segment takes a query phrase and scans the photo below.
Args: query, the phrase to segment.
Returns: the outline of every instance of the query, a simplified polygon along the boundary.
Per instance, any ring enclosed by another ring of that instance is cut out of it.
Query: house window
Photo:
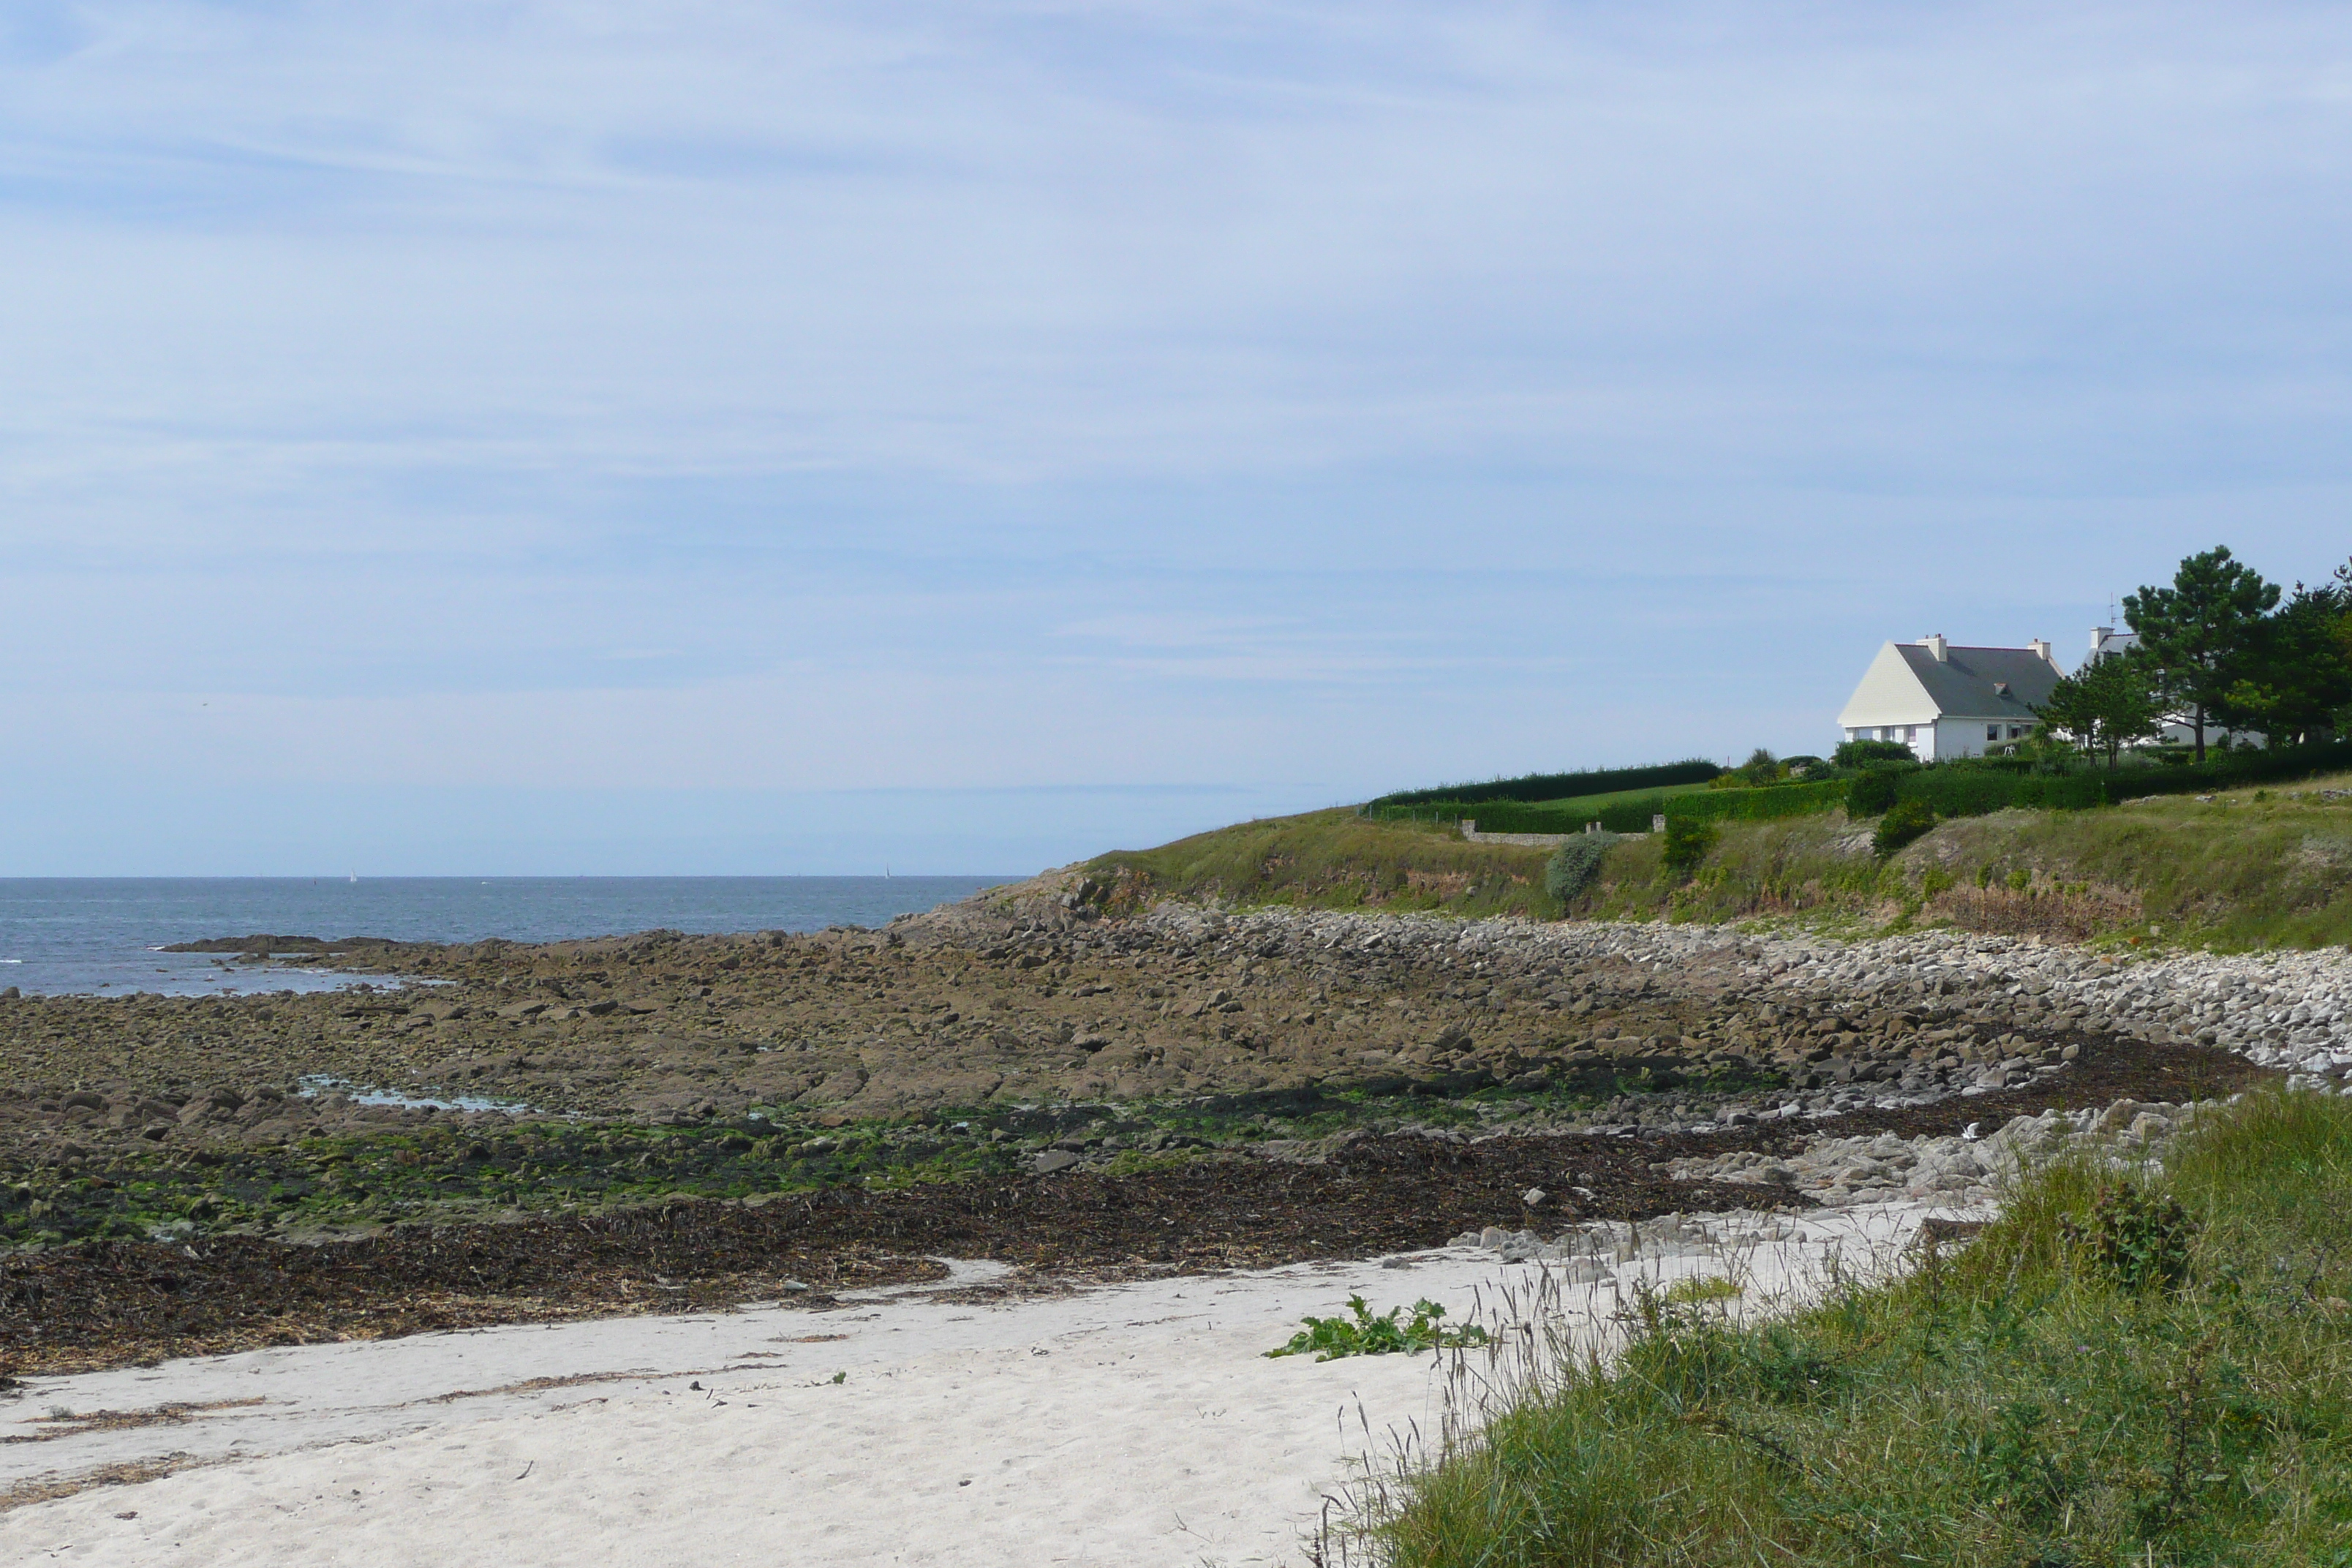
[[[1906,742],[1915,742],[1916,738],[1917,726],[1904,726],[1902,739]]]
[[[2008,731],[2008,739],[2016,740],[2021,738],[2024,733],[2024,727],[2021,725],[2010,725]]]
[[[1997,724],[1991,724],[1987,726],[1986,733],[1988,742],[1997,742],[2001,739],[2000,731],[2000,726]]]

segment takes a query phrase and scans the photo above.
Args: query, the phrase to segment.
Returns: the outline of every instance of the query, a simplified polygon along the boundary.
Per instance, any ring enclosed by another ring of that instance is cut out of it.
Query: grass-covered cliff
[[[1870,827],[1838,814],[1780,823],[1727,824],[1687,878],[1665,870],[1654,840],[1622,842],[1571,913],[1600,918],[1719,920],[1790,917],[1827,923],[1937,923],[2084,940],[2097,937],[2243,947],[2339,945],[2352,941],[2352,799],[2342,798],[2339,781],[2322,780],[2286,790],[2237,790],[2204,799],[2171,796],[2084,811],[2011,811],[1947,820],[1890,858],[1873,853]]]
[[[1370,819],[1341,808],[1237,825],[1181,839],[1155,849],[1108,853],[1087,863],[1086,870],[1108,887],[1115,902],[1128,905],[1164,897],[1231,901],[1239,904],[1432,911],[1474,916],[1515,914],[1553,919],[1559,911],[1544,892],[1543,875],[1549,850],[1466,842],[1450,825]]]
[[[1790,920],[1852,930],[1918,922],[2068,937],[2207,943],[2226,949],[2352,944],[2352,779],[2323,779],[2292,786],[2223,792],[2208,798],[2160,797],[2083,811],[2009,811],[1945,821],[1890,858],[1873,851],[1871,826],[1838,812],[1780,821],[1719,823],[1704,858],[1686,873],[1664,867],[1658,839],[1635,836],[1617,842],[1591,884],[1564,910],[1544,890],[1545,850],[1469,843],[1440,825],[1369,820],[1345,808],[1237,825],[1149,850],[1099,856],[1086,868],[1124,904],[1168,896],[1264,904],[1602,919],[1727,921]]]

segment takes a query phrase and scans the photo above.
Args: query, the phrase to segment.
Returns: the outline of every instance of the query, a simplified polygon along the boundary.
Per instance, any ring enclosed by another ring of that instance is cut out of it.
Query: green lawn
[[[1631,790],[1536,802],[1522,803],[1531,806],[1554,807],[1599,808],[1620,802],[1709,792],[1713,785],[1704,783]],[[1469,809],[1475,815],[1475,806]]]

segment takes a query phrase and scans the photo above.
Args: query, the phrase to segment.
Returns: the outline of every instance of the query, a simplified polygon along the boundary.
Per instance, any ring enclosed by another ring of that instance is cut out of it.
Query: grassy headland
[[[1615,1366],[1567,1366],[1495,1418],[1477,1443],[1407,1482],[1401,1504],[1372,1531],[1380,1558],[1396,1564],[1937,1564],[2352,1563],[2352,1107],[2337,1097],[2267,1091],[2205,1121],[2162,1172],[2116,1173],[2076,1160],[2025,1181],[1998,1220],[1956,1258],[1933,1258],[1895,1284],[1837,1290],[1825,1304],[1775,1323],[1737,1328],[1706,1306],[1645,1301],[1630,1350]]]
[[[1773,821],[1717,823],[1711,848],[1689,877],[1665,868],[1657,839],[1633,836],[1616,843],[1591,887],[1565,910],[1545,893],[1545,850],[1467,843],[1445,825],[1365,819],[1344,808],[1248,823],[1185,838],[1153,850],[1102,855],[1086,867],[1124,904],[1164,896],[1273,905],[1599,919],[1728,921],[1780,919],[1853,931],[1899,924],[1947,924],[1979,930],[2210,945],[2226,950],[2352,943],[2352,779],[2319,779],[2301,785],[2219,792],[2209,799],[2157,796],[2115,807],[2072,811],[2011,810],[1945,821],[1891,859],[1873,853],[1870,826],[1839,812]]]
[[[1230,901],[1236,904],[1443,912],[1471,917],[1514,914],[1552,919],[1559,911],[1542,887],[1549,850],[1465,842],[1450,824],[1373,820],[1339,808],[1218,828],[1149,850],[1113,852],[1088,861],[1085,869],[1108,885],[1117,906],[1166,898]]]
[[[1945,821],[1897,855],[1883,861],[1871,851],[1867,828],[1838,814],[1772,823],[1727,823],[1688,880],[1666,871],[1653,840],[1621,843],[1574,913],[1599,918],[1728,921],[1793,916],[1828,923],[1931,923],[2074,938],[2149,939],[2233,950],[2340,945],[2352,940],[2352,800],[2327,798],[2333,780],[2288,789],[2245,789],[2199,798],[2160,797],[2082,812],[2012,810]]]

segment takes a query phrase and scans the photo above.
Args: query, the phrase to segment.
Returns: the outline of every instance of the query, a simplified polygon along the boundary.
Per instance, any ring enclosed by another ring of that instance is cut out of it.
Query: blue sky
[[[1497,772],[1826,748],[1850,685],[1885,637],[2082,646],[2109,601],[2218,541],[2279,579],[2322,576],[2352,552],[2352,12],[2335,5],[1066,5],[14,4],[0,13],[0,535],[8,605],[0,620],[0,874],[1019,871],[1232,820]]]

